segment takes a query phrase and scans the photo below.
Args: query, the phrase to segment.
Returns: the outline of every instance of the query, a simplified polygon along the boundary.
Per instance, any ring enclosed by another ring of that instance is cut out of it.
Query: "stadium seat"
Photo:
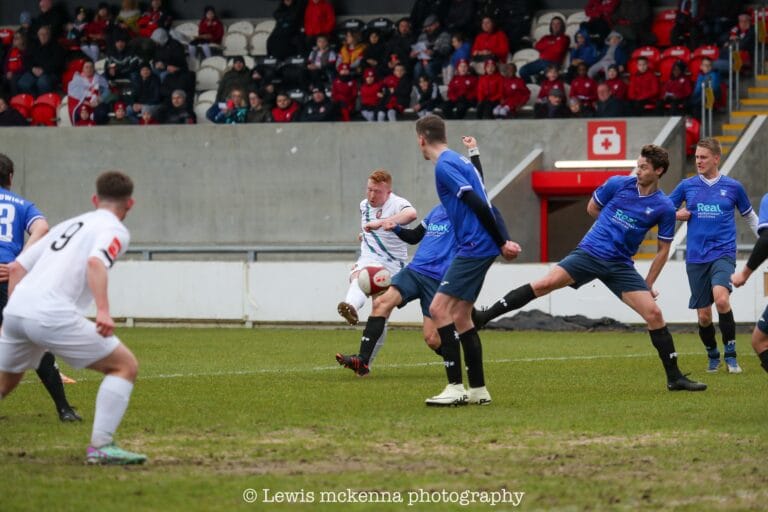
[[[538,59],[540,55],[538,51],[534,49],[527,48],[516,51],[509,60],[517,66],[518,72],[521,67],[526,64],[533,61]]]
[[[15,32],[13,29],[6,27],[2,27],[0,30],[0,45],[11,46],[13,38]]]
[[[530,92],[530,96],[526,104],[521,107],[521,111],[526,112],[533,112],[535,104],[538,98],[540,91],[540,86],[532,83],[527,85],[527,89],[528,88]]]
[[[549,35],[549,24],[540,24],[535,27],[532,33],[533,41],[537,41],[544,36]]]
[[[196,91],[202,91],[209,90],[218,88],[218,85],[221,78],[221,71],[215,68],[209,67],[202,67],[196,74]]]
[[[661,57],[661,54],[658,48],[651,46],[644,46],[634,50],[627,64],[627,70],[630,75],[634,74],[637,70],[637,59],[644,56],[648,61],[649,69],[652,71],[657,71]]]
[[[197,124],[211,124],[210,120],[207,119],[206,114],[207,112],[213,104],[212,102],[207,102],[198,102],[194,107],[194,111],[196,115],[197,119]]]
[[[577,24],[568,24],[566,25],[565,34],[569,37],[571,41],[574,41],[575,35],[579,30],[580,28],[580,24],[576,23]]]
[[[671,33],[675,23],[677,12],[675,9],[669,9],[660,12],[656,15],[652,23],[651,30],[656,37],[657,41],[656,44],[660,47],[666,47],[671,45]]]
[[[691,51],[687,47],[683,46],[673,46],[664,50],[661,54],[661,59],[673,58],[676,60],[681,60],[687,63],[690,59],[691,55]]]
[[[536,25],[544,25],[548,26],[551,20],[556,17],[561,17],[565,22],[566,16],[560,12],[554,11],[550,11],[542,14],[538,17],[536,21]]]
[[[231,56],[244,55],[248,53],[248,39],[245,34],[238,32],[229,32],[224,36],[223,43],[224,50],[223,52],[224,56]]]
[[[293,100],[298,102],[302,104],[305,102],[306,97],[306,93],[302,89],[298,88],[294,88],[287,92],[288,96]]]
[[[31,113],[34,102],[34,97],[29,94],[19,94],[10,98],[10,105],[20,113],[24,117],[28,119],[31,117]]]
[[[186,39],[186,42],[193,40],[198,35],[199,31],[199,24],[192,22],[184,22],[173,28],[177,33],[182,34],[183,38]]]
[[[216,101],[217,90],[206,90],[208,91],[201,92],[197,100],[198,103],[203,102],[207,102],[212,103]]]
[[[578,25],[589,20],[589,18],[584,11],[579,11],[574,13],[573,13],[567,17],[566,21],[566,25],[571,25],[575,24]]]
[[[246,36],[251,36],[254,32],[254,28],[253,24],[249,21],[245,20],[240,20],[230,25],[227,29],[227,33],[240,33]]]
[[[714,45],[704,45],[695,49],[692,55],[693,58],[706,57],[711,59],[716,60],[719,55],[719,50],[718,46]]]
[[[251,56],[246,54],[247,55],[239,55],[243,57],[245,64],[246,68],[252,69],[254,68],[256,63],[255,59]],[[233,58],[231,58],[227,60],[227,69],[230,69],[233,63]]]
[[[83,65],[87,60],[80,58],[79,59],[75,59],[68,62],[64,71],[61,78],[62,88],[65,92],[67,90],[67,86],[74,76],[74,74],[80,72],[82,69]]]
[[[267,56],[267,40],[269,36],[269,33],[265,31],[257,31],[251,36],[250,41],[250,54],[256,56]]]
[[[34,126],[57,126],[57,107],[51,105],[46,103],[35,103],[32,108],[31,115],[32,119],[30,123]]]
[[[45,104],[57,108],[61,103],[61,98],[58,94],[54,93],[47,93],[39,96],[35,99],[35,104]]]
[[[57,109],[57,126],[62,127],[72,127],[72,121],[69,114],[69,111],[67,102],[62,102]]]
[[[389,37],[394,31],[394,22],[387,18],[383,17],[379,17],[368,22],[367,26],[367,30],[371,30],[375,29],[379,31],[382,35],[385,38]]]
[[[269,20],[264,20],[256,24],[254,28],[254,32],[265,32],[269,34],[274,30],[276,23],[275,19],[267,19]]]
[[[204,59],[201,63],[200,68],[208,67],[213,68],[219,70],[222,74],[227,68],[227,59],[221,56],[213,56]]]

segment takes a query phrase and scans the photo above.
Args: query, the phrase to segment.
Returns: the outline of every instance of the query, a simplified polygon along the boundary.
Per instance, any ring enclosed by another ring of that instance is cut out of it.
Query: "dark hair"
[[[447,143],[445,123],[441,117],[431,114],[419,119],[416,123],[416,131],[418,135],[423,136],[425,140],[428,144],[439,143]]]
[[[11,183],[11,178],[14,172],[14,166],[13,161],[6,155],[0,152],[0,186],[4,188],[8,188]]]
[[[99,175],[96,182],[96,188],[98,199],[107,200],[124,200],[132,197],[134,185],[130,177],[119,171],[106,171]]]
[[[641,152],[641,157],[645,158],[652,166],[654,170],[659,168],[663,169],[662,176],[667,172],[669,165],[669,156],[667,151],[663,148],[659,146],[651,144],[649,144],[642,147]]]

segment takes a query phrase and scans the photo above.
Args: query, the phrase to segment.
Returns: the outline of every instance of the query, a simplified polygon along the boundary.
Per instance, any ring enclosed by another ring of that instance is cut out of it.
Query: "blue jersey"
[[[668,197],[660,190],[645,196],[639,194],[636,176],[613,176],[594,192],[593,198],[601,208],[598,218],[578,246],[597,258],[609,261],[620,261],[632,265],[632,258],[636,253],[646,234],[653,226],[658,225],[658,239],[670,242],[674,238],[675,218],[675,209]]]
[[[688,222],[686,261],[690,263],[707,263],[725,256],[736,259],[736,230],[734,212],[737,207],[742,216],[747,215],[752,211],[751,203],[742,185],[735,179],[722,175],[710,186],[701,176],[697,175],[682,181],[669,196],[677,209],[684,201],[691,216]]]
[[[412,260],[408,265],[409,269],[437,280],[441,280],[455,255],[457,248],[453,227],[443,206],[439,204],[432,209],[422,222],[426,232]]]
[[[454,228],[458,246],[458,255],[473,258],[484,258],[500,255],[500,249],[482,225],[474,212],[461,200],[461,196],[470,190],[476,193],[490,205],[479,173],[467,158],[451,150],[445,150],[438,159],[435,168],[436,187],[438,196],[447,213]]]
[[[760,204],[759,211],[759,215],[758,234],[764,229],[768,228],[768,194],[765,194],[762,199]]]
[[[45,218],[33,203],[10,191],[0,188],[0,263],[8,263],[14,261],[23,248],[25,233],[36,219]]]

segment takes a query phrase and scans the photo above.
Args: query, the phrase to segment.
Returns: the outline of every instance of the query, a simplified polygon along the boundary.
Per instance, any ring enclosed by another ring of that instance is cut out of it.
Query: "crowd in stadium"
[[[744,64],[750,63],[754,41],[752,18],[741,1],[712,2],[681,0],[677,9],[655,14],[648,0],[588,0],[579,16],[553,16],[541,24],[531,0],[415,0],[411,13],[399,19],[378,18],[367,23],[352,18],[339,23],[330,0],[280,0],[263,57],[230,56],[208,109],[200,114],[215,123],[359,120],[389,121],[436,112],[448,118],[512,118],[532,112],[536,118],[609,117],[630,115],[699,114],[702,86],[709,81],[718,100],[723,94],[730,45],[738,40]],[[40,0],[38,12],[19,12],[19,26],[0,29],[0,125],[54,125],[59,104],[65,100],[72,125],[196,123],[195,100],[201,90],[194,74],[201,60],[222,53],[226,30],[213,5],[205,7],[193,38],[175,29],[174,19],[159,0],[141,8],[136,0],[123,0],[120,6],[100,2],[94,13],[82,6],[68,14],[48,0]],[[100,60],[104,71],[95,68]]]

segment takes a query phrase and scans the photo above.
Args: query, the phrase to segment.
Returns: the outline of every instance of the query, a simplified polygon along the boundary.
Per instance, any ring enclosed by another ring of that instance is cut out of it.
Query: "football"
[[[384,292],[391,285],[391,273],[385,267],[379,266],[366,266],[358,273],[358,283],[361,290],[368,296],[374,296]]]

